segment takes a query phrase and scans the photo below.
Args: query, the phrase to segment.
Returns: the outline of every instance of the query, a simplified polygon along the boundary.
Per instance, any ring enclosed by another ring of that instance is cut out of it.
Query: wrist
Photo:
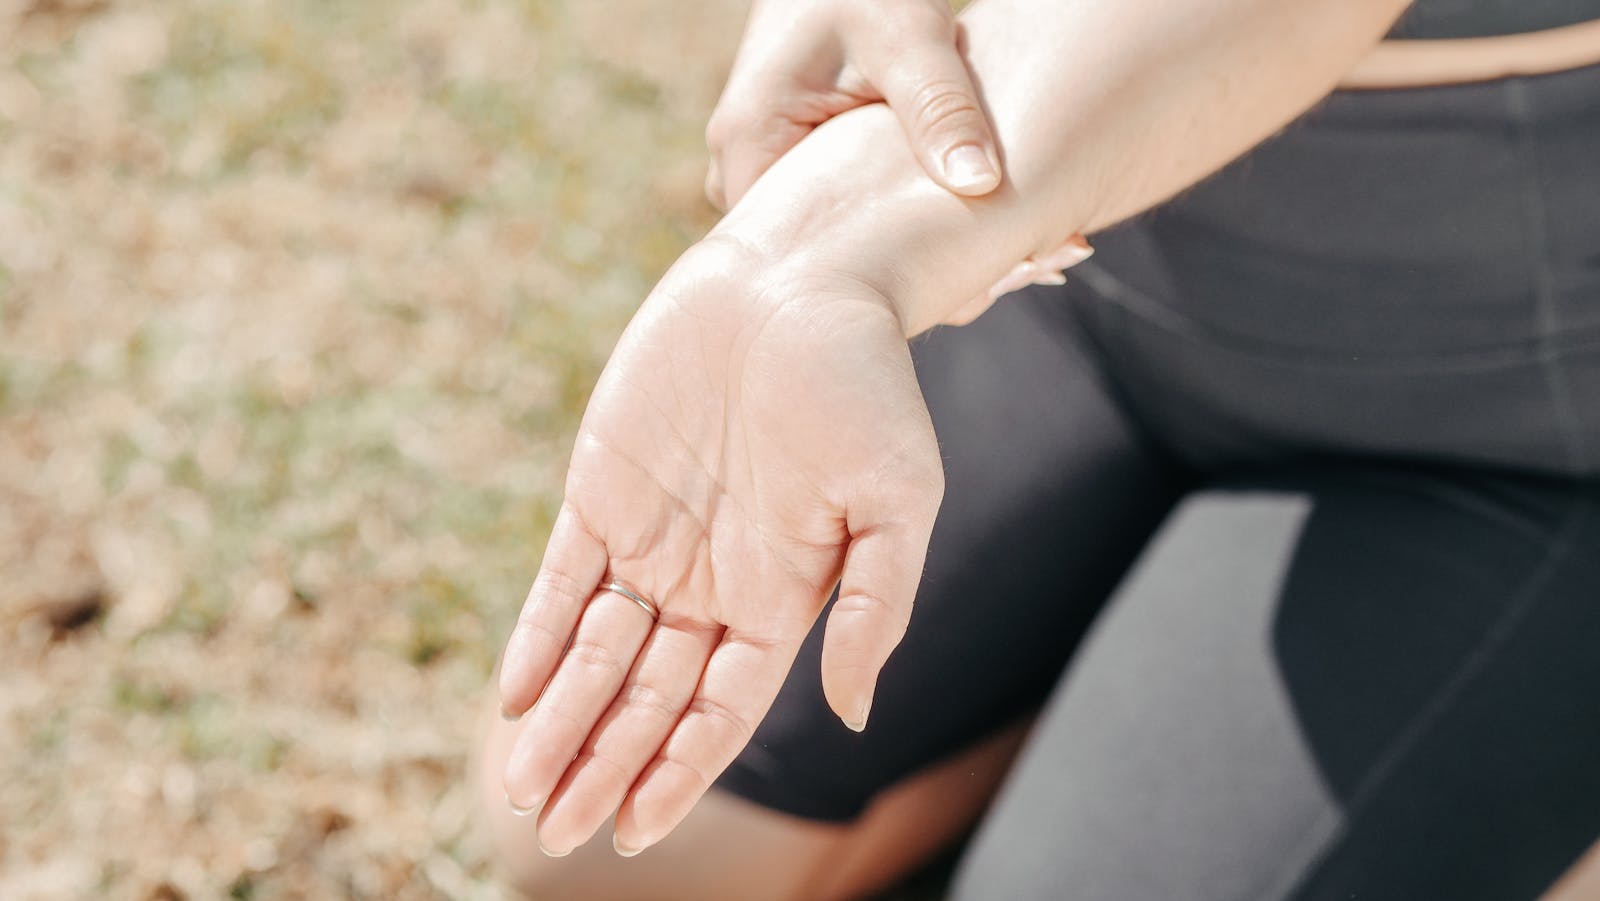
[[[1057,246],[1064,235],[1045,236],[1017,191],[1008,183],[988,197],[973,199],[954,196],[928,178],[908,146],[898,122],[884,105],[872,105],[843,114],[824,124],[776,163],[713,232],[712,239],[726,239],[750,249],[763,258],[802,270],[853,278],[888,299],[908,336],[937,325],[1008,272],[1020,259]]]

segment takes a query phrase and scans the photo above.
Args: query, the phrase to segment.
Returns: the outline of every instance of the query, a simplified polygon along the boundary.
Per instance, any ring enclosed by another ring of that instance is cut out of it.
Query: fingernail
[[[1095,251],[1093,247],[1081,239],[1077,241],[1068,243],[1063,249],[1063,254],[1058,259],[1063,263],[1062,268],[1070,268],[1092,257]]]
[[[539,802],[527,807],[522,807],[516,804],[507,792],[506,797],[506,802],[514,814],[518,816],[528,816],[537,812],[539,808]]]
[[[1083,262],[1093,256],[1095,250],[1080,236],[1076,236],[1056,250],[1046,256],[1042,262],[1050,268],[1058,271],[1071,268]]]
[[[859,733],[864,731],[871,705],[871,700],[870,698],[860,706],[857,717],[852,720],[846,720],[845,725],[853,731]]]
[[[510,723],[515,723],[520,721],[522,714],[512,714],[503,708],[500,711],[500,716],[503,721]]]
[[[614,833],[612,844],[616,853],[622,857],[626,858],[630,858],[639,854],[644,848],[632,848],[623,844],[618,837]]]
[[[558,853],[552,851],[545,847],[541,838],[539,845],[541,852],[547,856],[553,858],[559,858],[567,856],[571,853],[571,849]]]
[[[987,192],[999,184],[999,175],[993,163],[981,147],[971,143],[959,145],[948,152],[943,163],[947,180],[953,188],[964,191]]]

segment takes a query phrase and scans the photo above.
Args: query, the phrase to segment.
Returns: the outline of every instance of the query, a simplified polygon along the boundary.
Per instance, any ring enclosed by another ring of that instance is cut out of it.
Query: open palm
[[[614,810],[618,850],[630,854],[658,841],[675,826],[751,737],[835,585],[841,589],[824,637],[823,680],[830,705],[853,728],[863,728],[878,672],[905,630],[942,488],[940,458],[897,318],[885,300],[857,281],[812,273],[789,278],[736,250],[707,243],[687,254],[643,305],[607,365],[580,426],[562,507],[541,567],[504,655],[499,686],[507,715],[528,714],[505,773],[508,796],[518,807],[543,807],[538,831],[548,853],[561,854],[586,841]],[[599,589],[605,578],[618,578],[660,605],[659,622],[623,595]]]

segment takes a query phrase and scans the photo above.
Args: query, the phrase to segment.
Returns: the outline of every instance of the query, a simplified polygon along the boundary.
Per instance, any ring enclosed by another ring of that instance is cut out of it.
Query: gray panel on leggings
[[[1270,631],[1278,596],[1311,501],[1293,494],[1208,492],[1186,500],[1163,527],[1087,639],[1046,707],[1026,749],[962,862],[952,896],[962,899],[1071,899],[1075,901],[1234,901],[1281,897],[1340,826],[1340,813],[1308,754],[1274,663]]]

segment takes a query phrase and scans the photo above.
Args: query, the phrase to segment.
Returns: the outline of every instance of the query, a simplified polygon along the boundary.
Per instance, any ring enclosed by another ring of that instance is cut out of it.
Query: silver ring
[[[620,580],[612,579],[602,585],[603,590],[607,590],[622,596],[632,601],[649,614],[653,622],[659,620],[660,611],[657,605]]]

